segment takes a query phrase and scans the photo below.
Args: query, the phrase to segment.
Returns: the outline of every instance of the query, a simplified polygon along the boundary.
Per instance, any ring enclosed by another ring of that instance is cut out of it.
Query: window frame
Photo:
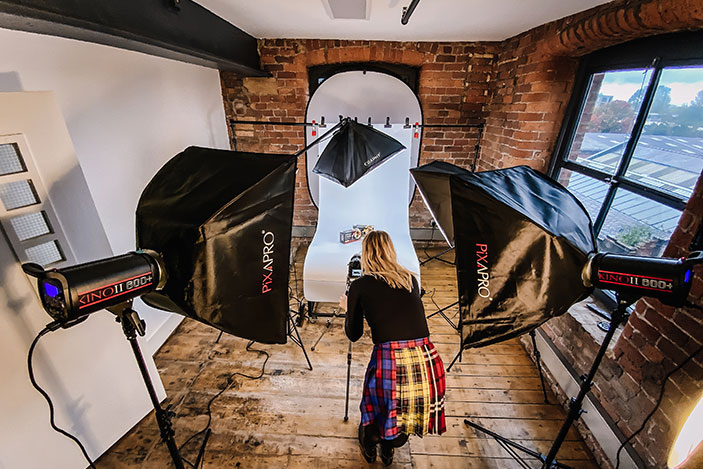
[[[644,128],[662,72],[665,68],[698,65],[703,66],[703,31],[697,31],[653,36],[610,47],[590,54],[581,58],[577,71],[572,92],[554,148],[548,170],[548,176],[557,181],[562,170],[570,170],[606,183],[609,187],[598,214],[593,223],[594,236],[597,238],[615,199],[616,193],[620,188],[683,212],[689,199],[685,198],[644,185],[627,177],[626,172],[632,160],[635,149]],[[634,122],[633,127],[615,172],[611,174],[568,160],[569,154],[593,75],[597,73],[629,69],[633,68],[652,69],[652,75],[644,93],[643,100]],[[612,306],[614,302],[611,296],[597,290],[597,297]]]
[[[681,211],[685,208],[688,199],[644,185],[627,177],[626,173],[645,124],[663,69],[667,67],[678,66],[703,65],[703,32],[694,32],[650,37],[602,50],[583,58],[579,66],[571,98],[567,106],[563,123],[557,138],[548,173],[551,178],[557,180],[560,173],[564,169],[578,172],[610,185],[594,225],[594,232],[597,237],[612,205],[618,188],[623,188],[635,194]],[[628,68],[650,68],[653,72],[618,166],[613,175],[586,166],[573,161],[568,161],[568,157],[589,88],[593,74]]]

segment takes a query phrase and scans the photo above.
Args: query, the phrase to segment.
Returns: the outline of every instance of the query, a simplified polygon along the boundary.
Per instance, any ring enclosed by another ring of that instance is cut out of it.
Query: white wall
[[[201,67],[83,42],[0,29],[0,92],[33,91],[53,91],[65,120],[83,174],[106,236],[101,252],[106,256],[131,250],[135,248],[134,211],[141,191],[156,171],[172,156],[191,145],[228,148],[228,140],[218,72]],[[47,336],[37,350],[38,378],[46,384],[56,401],[60,424],[82,436],[92,456],[98,456],[149,411],[148,399],[129,348],[110,314],[102,312],[94,314],[85,324]],[[4,348],[0,400],[4,403],[0,425],[0,469],[19,467],[83,467],[83,460],[72,442],[51,431],[48,422],[48,408],[29,384],[24,367],[28,342],[49,318],[35,305],[36,296],[16,292],[27,282],[0,234],[0,258],[3,262],[0,307]],[[181,318],[142,306],[138,307],[148,325],[148,340],[141,343],[152,367],[150,355],[159,347]],[[95,253],[94,248],[79,242],[71,242],[78,261],[85,261]],[[36,159],[43,176],[42,167],[54,157],[45,154]],[[87,365],[111,362],[120,364],[100,368],[102,375]],[[8,459],[11,449],[13,455],[24,454],[28,459]],[[75,344],[97,342],[86,351]],[[45,462],[39,465],[30,463],[37,458]],[[64,172],[75,172],[75,167],[63,168]],[[101,334],[110,334],[109,339],[101,340]]]
[[[0,92],[17,91],[54,91],[62,111],[81,166],[111,247],[115,254],[135,249],[134,211],[142,190],[157,170],[170,158],[190,145],[225,148],[229,145],[218,71],[175,61],[90,43],[36,34],[0,29]],[[146,353],[152,353],[163,343],[180,319],[139,304],[139,308],[148,323]],[[76,256],[82,257],[78,246]]]

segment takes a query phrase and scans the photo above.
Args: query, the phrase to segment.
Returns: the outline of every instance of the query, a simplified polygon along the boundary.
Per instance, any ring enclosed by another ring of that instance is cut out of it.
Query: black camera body
[[[346,282],[346,289],[345,293],[348,294],[352,281],[362,276],[361,255],[357,253],[352,256],[348,264],[348,270]]]

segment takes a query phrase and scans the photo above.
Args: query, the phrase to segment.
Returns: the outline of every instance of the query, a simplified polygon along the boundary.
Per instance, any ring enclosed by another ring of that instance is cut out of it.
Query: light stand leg
[[[582,381],[579,392],[576,397],[571,399],[569,406],[569,410],[567,417],[558,434],[543,464],[543,468],[550,468],[552,463],[570,428],[582,413],[582,404],[585,397],[592,387],[592,381],[613,337],[616,330],[621,323],[624,323],[627,318],[627,303],[618,299],[618,304],[617,308],[611,317],[610,326],[602,343],[598,353],[587,376]]]
[[[306,350],[301,338],[290,310],[289,311],[289,326],[288,335],[291,340],[302,349],[309,368],[312,372],[313,367],[310,361]],[[295,336],[292,334],[295,333]]]
[[[352,359],[352,342],[350,341],[349,343],[347,357],[347,371],[346,394],[345,410],[344,421],[348,421],[349,398],[350,386],[350,375]]]
[[[588,374],[583,378],[578,395],[571,399],[567,416],[558,434],[553,443],[547,456],[529,449],[468,420],[464,420],[465,424],[482,432],[496,439],[499,443],[504,444],[523,452],[541,461],[543,469],[562,468],[569,468],[570,466],[557,462],[555,458],[569,431],[574,422],[578,419],[582,412],[582,405],[586,395],[592,387],[592,381],[613,337],[618,326],[626,321],[628,315],[627,311],[628,303],[619,299],[616,311],[612,314],[609,328]]]
[[[535,334],[535,329],[529,332],[529,333],[533,347],[533,353],[538,370],[539,375],[542,389],[544,397],[545,404],[549,404],[548,396],[546,390],[545,382],[541,365],[541,354],[537,348]]]
[[[133,323],[135,312],[130,309],[126,309],[119,316],[119,320],[122,326],[124,334],[129,341],[155,411],[156,418],[161,434],[162,441],[166,444],[176,469],[185,469],[174,439],[175,432],[172,427],[171,418],[171,413],[161,407],[141,352],[136,336],[135,324]],[[138,319],[142,328],[144,327],[142,320]]]
[[[442,262],[449,265],[455,265],[455,263],[441,258],[441,256],[453,250],[455,248],[453,247],[449,247],[437,255],[428,257],[426,260],[422,261],[419,265],[421,266],[433,260],[441,261]],[[429,247],[429,242],[428,245]]]
[[[450,364],[447,368],[446,371],[449,372],[457,360],[459,360],[461,363],[461,359],[463,348],[464,347],[460,345],[460,347],[459,351],[455,356],[451,363]]]
[[[456,330],[459,331],[459,326],[454,324],[451,320],[444,312],[445,311],[455,306],[460,302],[458,301],[455,302],[438,310],[431,314],[426,317],[428,319],[438,314],[442,316],[449,325]]]

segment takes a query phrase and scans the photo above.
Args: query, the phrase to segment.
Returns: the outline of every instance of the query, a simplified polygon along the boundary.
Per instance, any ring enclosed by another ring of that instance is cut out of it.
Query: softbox
[[[361,125],[347,117],[339,129],[334,133],[315,165],[313,172],[340,184],[347,188],[364,175],[387,159],[405,148],[399,141],[368,125]]]
[[[288,266],[290,253],[296,161],[295,156],[260,154],[190,147],[167,162],[153,178],[142,193],[136,212],[137,245],[141,249],[151,249],[162,254],[168,278],[163,290],[146,294],[141,298],[150,306],[184,315],[236,336],[264,343],[285,343],[288,317]]]
[[[451,207],[451,222],[446,217],[436,217],[444,232],[453,231],[455,248],[463,347],[480,347],[527,333],[549,319],[563,314],[572,304],[586,297],[592,290],[584,286],[581,275],[589,254],[597,250],[589,216],[578,200],[559,184],[526,166],[472,174],[460,168],[451,171],[450,164],[434,162],[410,171],[430,207]]]

